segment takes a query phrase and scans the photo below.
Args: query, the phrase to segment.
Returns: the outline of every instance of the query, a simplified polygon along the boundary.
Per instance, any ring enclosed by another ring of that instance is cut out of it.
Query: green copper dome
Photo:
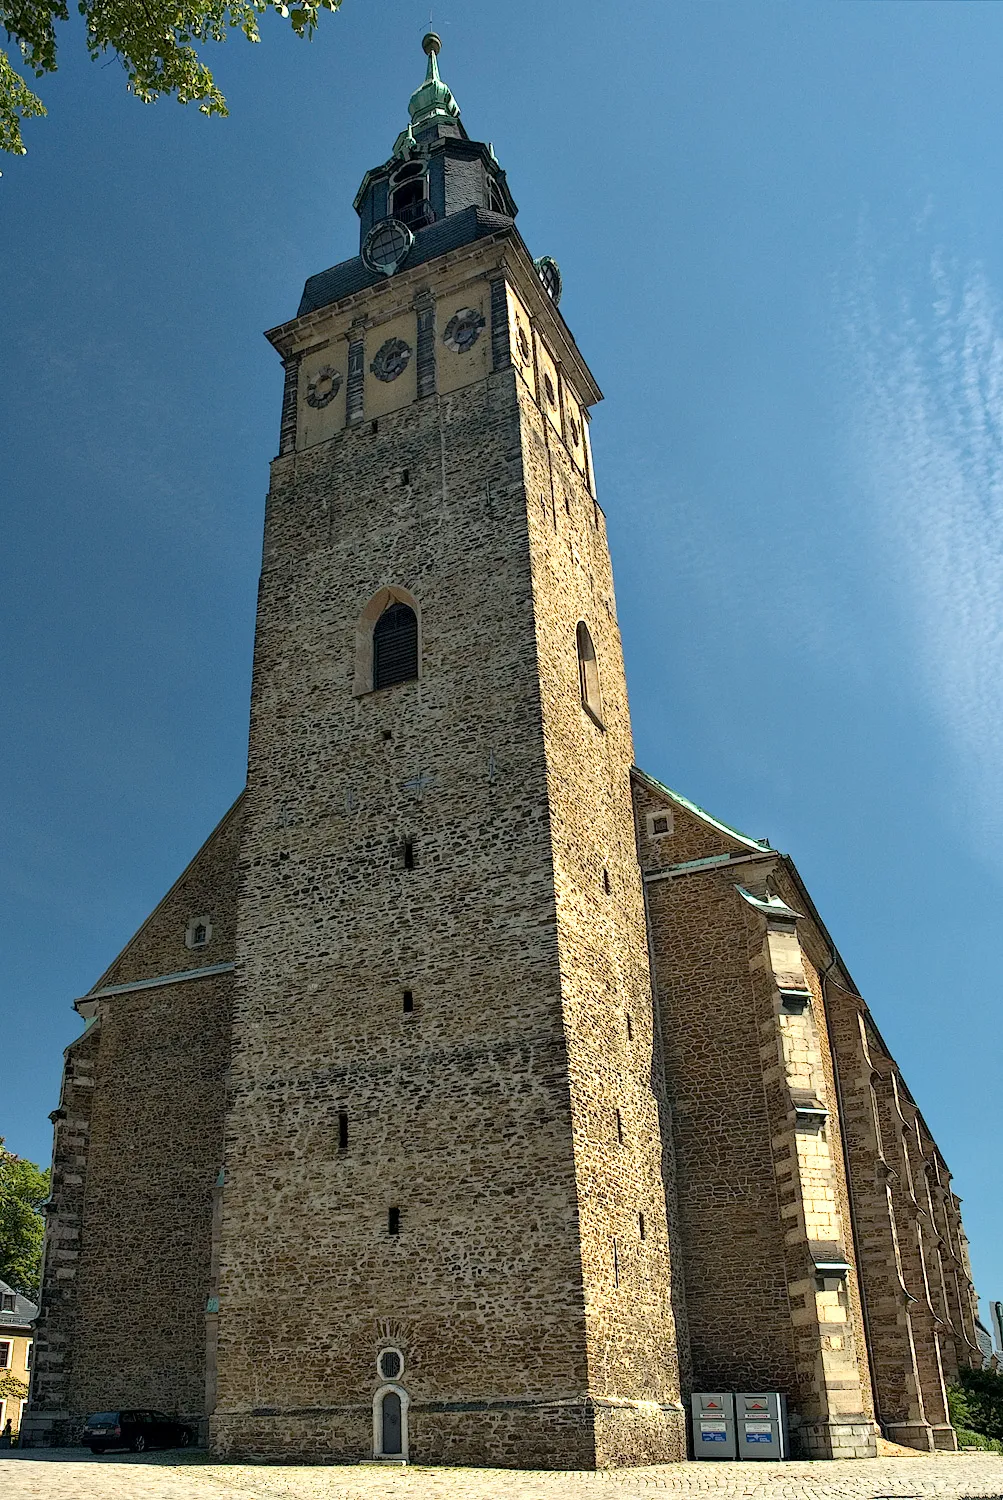
[[[440,37],[430,32],[423,39],[422,46],[428,57],[428,63],[425,81],[411,96],[408,107],[412,126],[417,126],[442,118],[459,119],[460,109],[447,85],[442,82],[438,72],[437,55],[441,47]]]

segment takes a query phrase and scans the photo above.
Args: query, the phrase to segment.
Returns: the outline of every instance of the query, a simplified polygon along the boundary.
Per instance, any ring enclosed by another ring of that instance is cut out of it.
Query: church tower
[[[208,1401],[213,1445],[223,1452],[568,1467],[665,1460],[686,1456],[677,1341],[682,1291],[673,1281],[673,1222],[644,908],[631,801],[631,731],[606,532],[591,469],[587,413],[601,395],[559,311],[560,272],[549,258],[534,260],[516,229],[516,205],[491,146],[469,140],[427,35],[427,73],[388,161],[367,173],[357,197],[362,253],[308,280],[297,315],[267,335],[285,364],[280,450],[272,466],[256,629],[248,776],[240,854],[233,1051],[214,1235]]]
[[[309,279],[296,316],[267,335],[285,365],[279,451],[272,467],[258,605],[246,790],[77,1008],[86,1028],[65,1050],[24,1443],[78,1443],[88,1413],[164,1410],[221,1454],[307,1461],[376,1460],[579,1469],[686,1457],[684,1397],[735,1392],[744,1442],[773,1458],[760,1392],[787,1397],[794,1454],[813,1458],[874,1456],[877,1432],[921,1450],[956,1448],[946,1390],[961,1368],[982,1368],[978,1308],[958,1199],[946,1162],[790,856],[733,828],[635,766],[608,546],[591,467],[587,414],[601,395],[561,315],[558,265],[530,254],[516,227],[516,206],[491,146],[469,140],[427,35],[427,73],[388,161],[366,174],[358,195],[361,254]],[[717,1411],[692,1429],[693,1457],[718,1456]]]

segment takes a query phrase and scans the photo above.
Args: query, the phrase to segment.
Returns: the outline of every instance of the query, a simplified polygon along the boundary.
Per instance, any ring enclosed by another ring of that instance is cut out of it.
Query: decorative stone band
[[[592,1396],[529,1399],[492,1399],[461,1401],[410,1401],[409,1412],[445,1413],[454,1412],[566,1409],[584,1411],[599,1409],[658,1410],[666,1412],[685,1412],[686,1408],[679,1402],[663,1402]],[[248,1410],[230,1411],[217,1407],[214,1416],[244,1419],[251,1417],[271,1417],[280,1418],[331,1415],[369,1410],[370,1403],[357,1402],[331,1406],[287,1407],[261,1407]]]
[[[210,977],[232,971],[235,966],[232,961],[196,969],[176,972],[147,979],[119,985],[109,986],[93,991],[73,1003],[77,1006],[103,998]]]
[[[776,860],[777,856],[773,851],[759,853],[737,851],[730,853],[720,854],[678,864],[661,870],[645,871],[642,876],[646,884],[663,880],[674,879],[691,874],[726,866],[772,860]]]

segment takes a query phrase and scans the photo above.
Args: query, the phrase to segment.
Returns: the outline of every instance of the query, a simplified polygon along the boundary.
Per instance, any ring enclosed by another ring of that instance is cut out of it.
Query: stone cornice
[[[108,986],[94,991],[74,1001],[74,1007],[82,1012],[81,1008],[101,999],[210,977],[233,971],[235,966],[233,962],[226,962],[197,969],[176,972],[123,984]]]

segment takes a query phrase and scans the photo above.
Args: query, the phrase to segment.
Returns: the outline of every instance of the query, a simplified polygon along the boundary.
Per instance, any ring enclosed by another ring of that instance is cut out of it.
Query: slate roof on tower
[[[403,267],[408,269],[492,234],[512,228],[511,218],[476,207],[470,207],[418,231]],[[307,279],[297,313],[301,316],[386,280],[382,273],[371,270],[359,254]]]
[[[438,73],[439,38],[430,32],[422,42],[429,61],[425,80],[412,94],[409,103],[410,122],[397,138],[390,159],[367,172],[353,203],[360,218],[360,254],[308,279],[297,315],[301,315],[379,283],[384,273],[368,264],[361,253],[373,228],[392,221],[404,225],[414,241],[398,268],[409,268],[512,225],[518,210],[490,143],[469,140],[455,100]]]

